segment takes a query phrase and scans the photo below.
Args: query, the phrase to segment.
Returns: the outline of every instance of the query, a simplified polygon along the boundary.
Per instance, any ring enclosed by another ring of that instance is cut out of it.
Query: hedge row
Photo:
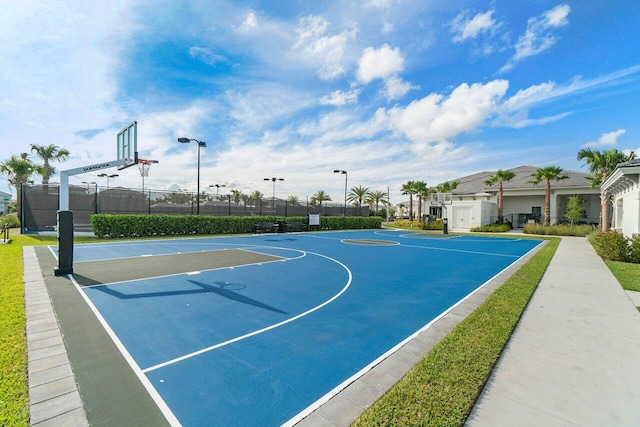
[[[209,234],[235,234],[252,233],[256,224],[262,222],[276,222],[283,219],[281,217],[271,216],[228,216],[158,215],[124,214],[126,215],[96,214],[91,216],[90,220],[94,233],[98,237],[128,237],[167,236]],[[364,229],[381,228],[382,217],[345,217],[321,216],[319,229],[324,230],[357,229]],[[308,216],[286,217],[287,222],[291,223],[296,222],[308,224]]]
[[[479,227],[471,228],[470,232],[507,232],[511,230],[512,228],[511,224],[505,223],[503,224],[489,224]]]
[[[640,236],[636,236],[632,238],[628,238],[617,232],[613,231],[603,232],[598,231],[590,234],[589,239],[599,256],[606,260],[623,262],[640,263]]]

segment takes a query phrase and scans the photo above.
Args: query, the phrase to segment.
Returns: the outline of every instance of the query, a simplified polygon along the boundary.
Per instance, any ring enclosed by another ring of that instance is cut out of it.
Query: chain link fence
[[[74,212],[74,230],[79,231],[91,231],[89,217],[94,214],[135,214],[196,215],[197,194],[183,191],[141,190],[122,188],[111,188],[89,185],[69,185],[69,209]],[[369,216],[369,206],[356,207],[352,205],[330,204],[315,205],[308,203],[293,203],[278,199],[272,200],[243,198],[235,200],[231,195],[213,196],[200,194],[200,215],[225,216],[271,215],[281,217],[304,216],[311,214],[320,214],[326,216]],[[59,185],[23,185],[21,189],[19,208],[22,227],[23,231],[52,231],[56,229],[59,206]]]

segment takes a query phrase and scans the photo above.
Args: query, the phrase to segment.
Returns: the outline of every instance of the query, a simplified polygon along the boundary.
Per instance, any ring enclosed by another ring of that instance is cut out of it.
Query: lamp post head
[[[178,138],[178,142],[183,143],[190,143],[191,139],[182,137],[183,138]]]
[[[347,171],[343,170],[335,170],[333,171],[334,173],[347,174]]]
[[[99,177],[107,177],[109,176],[105,173],[101,173],[101,174],[96,175]]]

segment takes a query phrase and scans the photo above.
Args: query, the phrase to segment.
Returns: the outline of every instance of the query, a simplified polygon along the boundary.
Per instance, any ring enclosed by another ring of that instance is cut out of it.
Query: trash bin
[[[444,218],[443,221],[443,234],[448,234],[448,218]]]
[[[285,233],[286,231],[286,221],[277,221],[277,229],[278,233]]]

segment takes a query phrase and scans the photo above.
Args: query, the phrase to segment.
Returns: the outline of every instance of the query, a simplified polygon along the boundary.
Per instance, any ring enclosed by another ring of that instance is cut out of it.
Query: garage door
[[[454,228],[466,229],[470,229],[471,225],[471,207],[457,206],[459,207],[453,207],[452,212],[452,222],[451,227]]]

